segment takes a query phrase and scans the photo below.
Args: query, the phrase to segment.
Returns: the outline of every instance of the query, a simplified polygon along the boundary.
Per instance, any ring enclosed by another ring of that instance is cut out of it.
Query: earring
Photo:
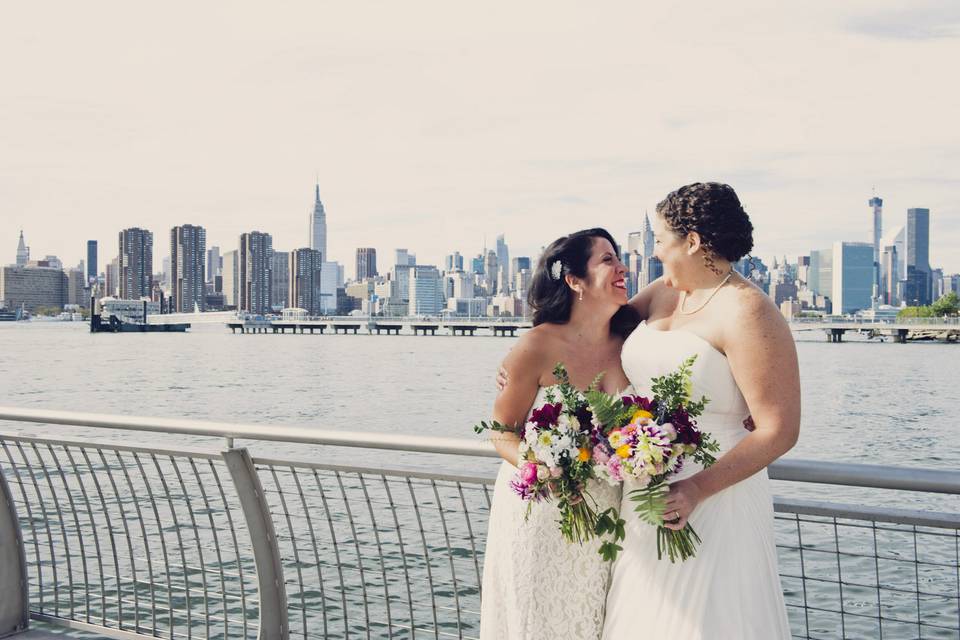
[[[579,296],[578,300],[581,301],[583,300],[583,293],[582,289],[580,290],[579,291]]]

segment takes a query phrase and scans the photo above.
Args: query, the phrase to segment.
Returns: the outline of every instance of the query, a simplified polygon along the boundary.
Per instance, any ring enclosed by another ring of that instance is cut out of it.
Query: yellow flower
[[[642,409],[638,409],[633,415],[630,422],[634,422],[641,418],[652,419],[654,414]]]
[[[589,460],[591,456],[589,450],[585,448],[579,448],[578,460],[581,462],[585,462]]]
[[[628,458],[630,455],[630,445],[625,444],[621,446],[616,449],[616,454],[621,458]]]

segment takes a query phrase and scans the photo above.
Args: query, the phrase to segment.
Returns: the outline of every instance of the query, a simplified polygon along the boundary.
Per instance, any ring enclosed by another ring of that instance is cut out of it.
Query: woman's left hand
[[[675,481],[670,485],[664,512],[664,527],[674,530],[681,530],[686,524],[691,513],[703,499],[703,492],[692,478]]]

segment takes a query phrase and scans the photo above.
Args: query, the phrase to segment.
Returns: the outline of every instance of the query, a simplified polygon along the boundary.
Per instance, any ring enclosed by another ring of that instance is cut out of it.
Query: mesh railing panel
[[[163,637],[244,638],[257,636],[259,608],[256,571],[248,530],[231,477],[220,455],[0,436],[0,466],[13,494],[27,557],[31,614]],[[291,638],[476,638],[479,634],[480,587],[491,490],[490,479],[258,459],[253,461],[274,526],[283,569]],[[815,640],[839,638],[960,638],[960,539],[956,525],[928,526],[923,513],[889,510],[896,517],[851,517],[849,507],[820,503],[814,512],[780,500],[775,521],[782,585],[794,637]]]
[[[284,566],[292,638],[476,638],[479,634],[479,606],[483,545],[489,509],[489,486],[485,480],[416,477],[400,472],[362,471],[331,467],[266,464],[255,461],[274,520]]]
[[[40,440],[0,437],[0,465],[10,486],[20,521],[27,558],[31,613],[161,637],[233,638],[256,637],[258,600],[253,557],[230,475],[219,457],[166,453],[144,449],[53,443]]]
[[[781,580],[794,637],[815,640],[854,638],[960,638],[960,573],[957,566],[960,541],[957,530],[912,525],[793,513],[777,513],[776,524]]]

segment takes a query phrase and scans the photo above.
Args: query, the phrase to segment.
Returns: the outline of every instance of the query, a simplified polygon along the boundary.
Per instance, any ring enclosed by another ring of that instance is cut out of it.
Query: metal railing
[[[367,468],[290,459],[235,447],[234,438],[407,451],[421,455],[436,466],[437,454],[496,457],[490,445],[472,440],[325,431],[295,427],[245,425],[0,408],[0,420],[219,437],[228,445],[222,451],[47,438],[21,434],[0,434],[0,559],[0,636],[26,626],[30,618],[116,638],[477,638],[483,554],[493,480],[491,476]],[[960,632],[960,514],[777,498],[774,504],[782,584],[796,638],[955,638]],[[772,479],[960,495],[960,473],[788,460],[770,467]]]

